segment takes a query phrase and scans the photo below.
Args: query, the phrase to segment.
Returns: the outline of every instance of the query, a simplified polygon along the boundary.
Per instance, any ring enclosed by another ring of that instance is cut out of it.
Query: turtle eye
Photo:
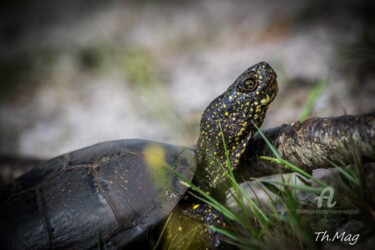
[[[255,80],[251,78],[247,78],[246,80],[245,78],[244,85],[244,89],[251,92],[255,90],[258,85],[258,84]]]

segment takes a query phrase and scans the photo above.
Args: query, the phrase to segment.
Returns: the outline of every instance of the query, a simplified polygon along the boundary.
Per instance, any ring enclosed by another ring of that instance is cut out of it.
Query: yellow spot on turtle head
[[[267,93],[266,98],[264,98],[260,101],[262,105],[268,104],[269,103],[271,99],[269,95]]]

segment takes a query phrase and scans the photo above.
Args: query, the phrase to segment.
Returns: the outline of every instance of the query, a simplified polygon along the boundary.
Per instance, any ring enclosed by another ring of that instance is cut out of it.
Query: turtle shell
[[[54,158],[41,164],[16,180],[12,190],[7,199],[0,207],[0,245],[6,245],[1,249],[92,248],[97,247],[99,238],[109,246],[118,247],[128,244],[142,236],[166,217],[176,205],[187,189],[175,172],[182,174],[190,181],[193,177],[197,164],[194,150],[190,148],[171,145],[163,143],[135,139],[114,141],[101,143]]]

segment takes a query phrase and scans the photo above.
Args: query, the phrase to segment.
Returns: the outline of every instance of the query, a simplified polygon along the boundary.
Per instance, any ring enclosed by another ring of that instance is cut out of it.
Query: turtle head
[[[229,157],[231,165],[234,169],[238,166],[239,161],[247,146],[249,141],[256,131],[255,124],[259,127],[262,125],[267,109],[276,96],[278,91],[278,85],[275,71],[265,62],[261,62],[244,71],[226,91],[211,102],[202,115],[200,126],[200,135],[197,145],[198,156],[200,165],[204,166],[205,178],[210,179],[210,185],[216,186],[217,182],[224,177],[224,173],[220,164],[227,166],[227,161],[225,151],[225,147],[229,153]]]

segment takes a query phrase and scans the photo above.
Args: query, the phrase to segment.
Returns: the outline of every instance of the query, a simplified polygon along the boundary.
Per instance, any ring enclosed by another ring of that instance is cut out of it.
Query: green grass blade
[[[328,77],[321,77],[314,88],[311,90],[309,94],[305,105],[299,117],[299,121],[303,121],[308,118],[311,114],[316,104],[318,99],[321,95],[326,86],[328,81]]]
[[[272,145],[268,139],[257,125],[252,121],[253,125],[255,126],[258,131],[258,133],[262,136],[263,140],[265,140],[266,143],[269,147],[274,155],[277,159],[282,159],[281,155],[280,154],[276,148]]]
[[[326,187],[327,186],[326,183],[325,183],[318,179],[312,176],[312,175],[288,162],[281,158],[279,159],[271,157],[266,156],[262,156],[259,158],[263,159],[271,161],[271,162],[280,164],[287,168],[288,168],[304,176],[313,181],[322,187]]]
[[[296,174],[296,178],[301,181],[304,185],[309,186],[311,186],[311,183],[302,176],[300,174]]]
[[[153,250],[156,250],[158,247],[160,243],[162,237],[172,216],[173,212],[168,216],[168,218],[163,227],[162,230],[159,235],[158,239],[153,248]]]
[[[361,186],[359,181],[358,178],[354,177],[356,176],[352,174],[348,171],[344,170],[344,169],[333,162],[331,161],[329,161],[331,165],[335,167],[335,169],[351,182],[358,186],[359,187]]]
[[[291,187],[295,189],[301,190],[307,192],[318,194],[320,194],[323,189],[323,188],[320,187],[320,188],[311,187],[303,185],[293,184],[282,182],[270,180],[261,180],[261,181],[263,184],[268,183],[283,186]]]

